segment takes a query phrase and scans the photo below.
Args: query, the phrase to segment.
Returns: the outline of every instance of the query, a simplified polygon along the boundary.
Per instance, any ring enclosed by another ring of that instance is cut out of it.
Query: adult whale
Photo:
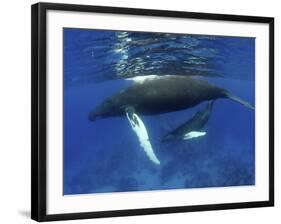
[[[170,75],[164,76],[152,76],[131,78],[135,83],[131,86],[118,92],[104,101],[89,113],[89,120],[93,121],[99,118],[103,118],[117,116],[125,116],[127,107],[133,108],[137,114],[144,115],[151,115],[165,113],[182,110],[195,106],[204,101],[215,100],[215,99],[224,98],[232,100],[239,103],[248,108],[253,109],[255,108],[247,102],[233,95],[226,90],[201,79],[198,79],[186,76]]]

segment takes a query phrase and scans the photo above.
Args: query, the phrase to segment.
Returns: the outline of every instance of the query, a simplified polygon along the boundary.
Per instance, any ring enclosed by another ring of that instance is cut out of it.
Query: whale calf
[[[200,137],[206,135],[206,132],[201,131],[209,120],[212,110],[214,101],[209,101],[205,107],[201,110],[195,113],[192,117],[192,118],[175,129],[166,134],[162,139],[162,143],[163,142],[174,140],[185,140]]]
[[[88,117],[91,122],[98,118],[102,118],[120,116],[126,116],[125,108],[129,106],[135,109],[136,114],[143,115],[151,115],[172,112],[182,110],[193,107],[201,103],[201,102],[223,98],[232,100],[248,108],[253,109],[255,108],[247,102],[233,95],[226,90],[201,79],[196,79],[188,76],[169,75],[165,76],[156,76],[143,77],[136,79],[136,83],[118,92],[104,101],[90,112]]]

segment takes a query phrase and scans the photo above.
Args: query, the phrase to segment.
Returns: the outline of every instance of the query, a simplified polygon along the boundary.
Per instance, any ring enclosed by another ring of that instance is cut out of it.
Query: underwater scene
[[[63,195],[161,190],[219,187],[235,187],[255,184],[255,38],[243,37],[164,33],[64,28],[63,33],[63,182]]]

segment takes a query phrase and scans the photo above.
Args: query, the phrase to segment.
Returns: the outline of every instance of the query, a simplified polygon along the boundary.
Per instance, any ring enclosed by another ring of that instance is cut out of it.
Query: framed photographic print
[[[39,3],[32,6],[32,220],[44,221],[152,214],[272,206],[274,202],[274,47],[274,18],[155,10],[62,4]]]

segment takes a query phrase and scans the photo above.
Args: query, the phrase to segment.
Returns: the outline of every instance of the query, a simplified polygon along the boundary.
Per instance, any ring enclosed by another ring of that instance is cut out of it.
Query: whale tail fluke
[[[229,93],[227,93],[226,96],[230,99],[236,102],[241,104],[246,107],[253,110],[255,109],[254,106],[253,106],[249,103],[248,102],[241,99],[240,98],[233,95]]]

